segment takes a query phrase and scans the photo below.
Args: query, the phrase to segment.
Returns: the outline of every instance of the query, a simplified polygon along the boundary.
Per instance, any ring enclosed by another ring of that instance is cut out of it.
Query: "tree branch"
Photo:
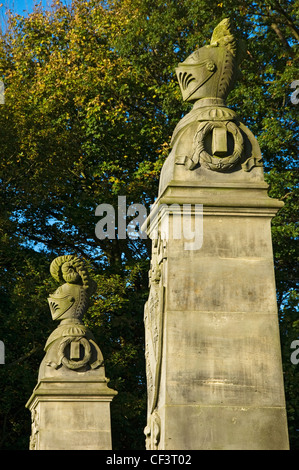
[[[292,31],[296,39],[299,41],[299,28],[298,30],[294,23],[294,22],[290,16],[285,11],[281,6],[278,1],[275,0],[274,2],[276,8],[286,20],[287,22],[287,24]]]
[[[273,23],[272,22],[271,27],[281,41],[284,45],[291,57],[294,58],[294,53],[286,38],[285,37],[277,24],[278,23]]]
[[[9,367],[20,363],[25,361],[27,359],[33,355],[38,351],[42,349],[42,347],[43,346],[39,345],[34,347],[26,354],[25,354],[18,359],[6,365]]]

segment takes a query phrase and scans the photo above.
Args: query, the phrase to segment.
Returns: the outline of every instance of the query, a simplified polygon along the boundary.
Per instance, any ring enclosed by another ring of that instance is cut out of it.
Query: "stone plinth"
[[[40,381],[34,390],[32,395],[26,406],[30,409],[32,417],[32,432],[29,446],[31,450],[112,450],[110,414],[110,403],[117,392],[108,388],[105,380],[99,382],[82,378],[81,380],[72,381],[47,379]]]
[[[148,235],[154,238],[150,282],[150,294],[145,310],[147,372],[148,384],[148,423],[145,430],[148,449],[288,449],[288,439],[277,310],[271,234],[271,219],[283,204],[268,197],[266,183],[200,183],[183,185],[172,180],[154,205],[149,221]],[[179,238],[179,222],[183,222],[183,207],[190,203],[193,230],[196,224],[203,229],[203,237],[197,248],[187,249],[183,229]],[[162,240],[163,220],[169,219],[168,240]],[[202,226],[199,217],[200,203],[203,211]]]

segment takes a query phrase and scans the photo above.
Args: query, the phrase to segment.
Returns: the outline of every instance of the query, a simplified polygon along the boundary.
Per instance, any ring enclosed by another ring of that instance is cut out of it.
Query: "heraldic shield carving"
[[[158,421],[152,419],[153,414],[157,414],[156,409],[160,382],[162,357],[163,337],[164,304],[165,300],[165,288],[163,285],[163,270],[165,269],[166,249],[166,241],[159,236],[157,240],[153,240],[153,249],[151,267],[149,273],[149,283],[150,289],[148,301],[146,302],[144,314],[145,334],[145,347],[146,367],[148,402],[148,412],[147,425],[144,431],[146,435],[146,444],[148,449],[157,448],[159,441],[156,437],[161,433],[157,433],[152,427],[152,423]],[[152,439],[152,433],[155,433],[156,438]]]

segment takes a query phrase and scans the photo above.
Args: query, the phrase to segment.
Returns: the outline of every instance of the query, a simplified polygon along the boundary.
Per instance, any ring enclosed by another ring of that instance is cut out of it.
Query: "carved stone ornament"
[[[158,450],[159,448],[160,439],[161,435],[161,422],[160,417],[157,411],[155,410],[150,417],[148,421],[148,423],[144,430],[144,433],[146,437],[146,449],[149,450]]]
[[[240,123],[236,113],[225,106],[225,100],[236,82],[239,72],[239,64],[243,60],[245,48],[243,42],[236,40],[232,33],[229,19],[224,19],[214,30],[210,44],[195,51],[182,63],[177,67],[176,71],[183,99],[195,103],[192,111],[181,120],[175,129],[170,146],[174,147],[182,133],[182,129],[196,121],[197,129],[195,128],[192,146],[188,154],[176,154],[176,164],[184,164],[190,171],[202,165],[212,171],[221,172],[230,171],[241,165],[244,171],[250,171],[253,167],[262,165],[260,155],[246,155],[246,146],[250,147],[249,142],[252,138],[245,126]]]
[[[159,237],[153,241],[153,246],[151,266],[149,273],[149,284],[150,288],[149,297],[145,307],[144,315],[145,333],[145,351],[146,365],[147,387],[148,413],[147,425],[144,431],[146,438],[146,444],[148,449],[157,449],[158,447],[160,432],[159,418],[155,409],[157,405],[159,390],[161,371],[161,365],[163,341],[164,300],[165,298],[165,288],[163,284],[163,273],[165,269],[166,255],[166,241]]]
[[[78,371],[84,371],[97,368],[102,365],[103,361],[102,353],[96,343],[92,334],[82,322],[82,317],[87,310],[90,296],[95,290],[96,286],[95,282],[90,279],[87,269],[83,261],[78,257],[71,255],[57,257],[51,264],[50,269],[52,277],[58,282],[63,283],[54,293],[49,296],[48,301],[53,320],[59,320],[60,324],[52,333],[48,339],[45,346],[46,355],[43,361],[51,368],[58,369],[63,366],[69,370]]]
[[[34,450],[38,449],[38,445],[39,425],[39,414],[37,410],[38,409],[33,409],[31,415],[31,431],[30,442],[29,446],[30,450]]]

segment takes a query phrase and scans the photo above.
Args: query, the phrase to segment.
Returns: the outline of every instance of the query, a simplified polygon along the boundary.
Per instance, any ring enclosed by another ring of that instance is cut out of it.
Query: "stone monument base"
[[[283,203],[268,197],[266,183],[215,184],[197,183],[183,186],[172,181],[156,202],[148,220],[148,234],[153,241],[150,275],[150,294],[145,310],[146,352],[148,390],[148,417],[145,431],[148,450],[285,450],[289,448],[277,308],[271,234],[271,220]],[[196,243],[183,236],[187,223],[186,214],[190,216],[190,222]],[[162,239],[162,232],[168,233],[168,238]],[[202,224],[199,216],[202,209]],[[203,237],[196,236],[202,232]]]
[[[107,380],[97,381],[84,379],[80,381],[76,381],[52,379],[43,379],[39,381],[26,405],[30,409],[32,416],[32,432],[29,446],[31,450],[112,450],[110,415],[110,403],[117,392],[107,387]]]

